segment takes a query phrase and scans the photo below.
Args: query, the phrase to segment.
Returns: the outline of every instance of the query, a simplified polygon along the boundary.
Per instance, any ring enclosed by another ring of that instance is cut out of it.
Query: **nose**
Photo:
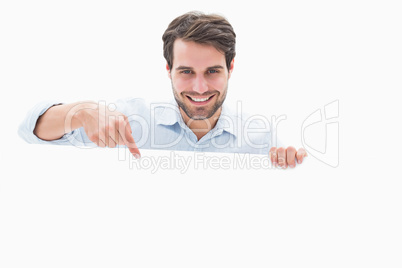
[[[208,91],[208,85],[206,80],[204,76],[202,75],[197,75],[194,80],[193,88],[193,92],[194,91],[200,94],[201,94]]]

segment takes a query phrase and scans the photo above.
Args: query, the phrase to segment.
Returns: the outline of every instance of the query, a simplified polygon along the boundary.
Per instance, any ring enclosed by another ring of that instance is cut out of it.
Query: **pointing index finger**
[[[141,155],[139,150],[132,135],[132,132],[131,127],[127,119],[123,121],[120,121],[119,128],[119,133],[122,139],[129,150],[134,156],[134,157],[139,158]]]

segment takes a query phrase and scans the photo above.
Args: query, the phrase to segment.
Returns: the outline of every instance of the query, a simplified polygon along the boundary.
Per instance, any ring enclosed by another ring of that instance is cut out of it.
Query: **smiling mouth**
[[[191,102],[201,104],[206,103],[216,95],[212,95],[208,97],[194,97],[186,95],[188,96],[186,96]]]

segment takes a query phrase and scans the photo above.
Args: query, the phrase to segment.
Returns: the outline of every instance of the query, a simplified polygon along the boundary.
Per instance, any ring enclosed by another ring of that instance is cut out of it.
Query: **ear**
[[[168,73],[168,76],[171,80],[171,73],[168,63],[166,63],[166,69]]]
[[[234,58],[233,58],[230,65],[230,69],[228,71],[228,78],[232,77],[231,76],[232,71],[233,73],[234,65]]]

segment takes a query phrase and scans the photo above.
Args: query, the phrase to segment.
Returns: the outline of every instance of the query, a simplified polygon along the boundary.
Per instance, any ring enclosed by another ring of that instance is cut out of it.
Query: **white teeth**
[[[197,102],[201,102],[205,101],[209,99],[209,97],[205,98],[196,98],[190,97],[193,101]]]

